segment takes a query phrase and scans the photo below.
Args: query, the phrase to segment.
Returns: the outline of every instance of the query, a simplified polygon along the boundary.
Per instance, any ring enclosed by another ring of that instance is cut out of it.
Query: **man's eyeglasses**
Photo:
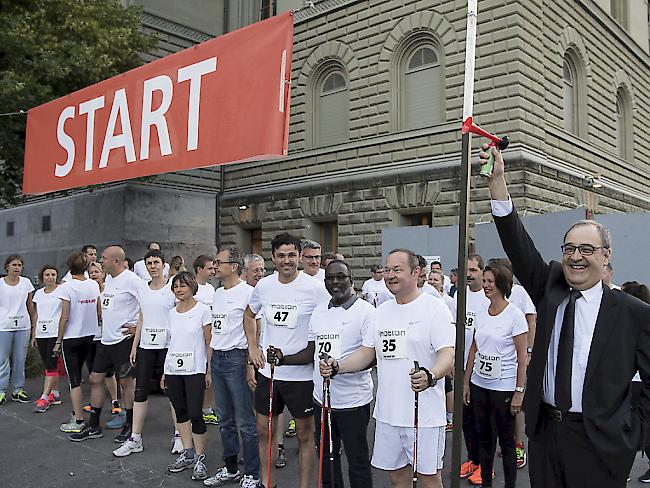
[[[569,256],[573,255],[576,250],[577,249],[582,256],[592,256],[597,249],[606,249],[602,246],[594,246],[587,244],[577,246],[570,244],[561,245],[561,249],[564,255]]]
[[[321,255],[316,255],[308,256],[303,254],[303,258],[307,260],[319,260],[321,259]]]
[[[220,266],[222,264],[239,264],[235,262],[225,261],[216,260],[215,262],[214,260],[214,265],[216,266]]]

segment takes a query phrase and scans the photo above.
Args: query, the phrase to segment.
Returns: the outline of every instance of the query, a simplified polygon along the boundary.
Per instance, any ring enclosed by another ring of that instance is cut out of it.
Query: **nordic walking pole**
[[[268,439],[267,462],[267,486],[270,487],[271,485],[271,461],[272,457],[273,435],[272,437],[273,431],[272,423],[273,411],[272,412],[273,404],[273,386],[274,376],[275,360],[270,363],[270,375],[269,398],[268,427]],[[269,346],[270,349],[273,349],[273,346]]]
[[[418,479],[417,468],[417,459],[418,437],[419,409],[419,392],[415,390],[414,397],[414,440],[413,463],[413,475],[412,484],[413,488],[417,488]],[[420,369],[418,361],[414,361],[414,372],[417,373]]]
[[[332,426],[332,417],[331,394],[331,381],[328,377],[326,381],[327,409],[327,414],[329,450],[329,463],[330,483],[330,487],[333,488],[335,487],[334,471],[334,451],[333,447]]]
[[[471,167],[470,163],[471,149],[471,132],[462,130],[460,204],[458,254],[457,313],[456,317],[455,368],[454,376],[456,383],[454,390],[454,416],[452,446],[451,488],[460,488],[460,471],[462,448],[462,426],[463,390],[457,386],[464,376],[465,327],[466,316],[467,276],[468,236],[469,231],[470,181]],[[476,41],[477,7],[478,0],[468,0],[466,39],[463,115],[463,122],[472,117],[473,107],[474,77]]]
[[[323,378],[322,394],[321,409],[320,428],[319,451],[319,460],[318,483],[318,488],[323,488],[323,481],[322,474],[323,470],[324,450],[325,423],[325,409],[326,387],[326,383]]]

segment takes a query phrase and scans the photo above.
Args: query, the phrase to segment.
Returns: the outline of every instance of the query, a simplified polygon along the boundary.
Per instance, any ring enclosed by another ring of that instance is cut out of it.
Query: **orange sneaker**
[[[474,485],[479,486],[482,484],[482,483],[481,469],[479,465],[477,468],[472,474],[469,478],[469,482]],[[492,480],[493,478],[494,480],[495,476],[494,470],[492,473]]]
[[[480,470],[480,466],[468,460],[469,461],[467,461],[461,465],[460,472],[460,478],[465,479],[470,477],[476,470]]]

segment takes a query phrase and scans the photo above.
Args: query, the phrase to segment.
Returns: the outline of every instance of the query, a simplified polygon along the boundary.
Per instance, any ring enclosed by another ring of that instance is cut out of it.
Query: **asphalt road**
[[[118,445],[113,440],[116,431],[104,430],[104,437],[79,443],[70,442],[65,434],[59,432],[59,425],[69,417],[69,405],[68,394],[63,392],[63,405],[51,407],[45,414],[33,414],[31,405],[11,402],[0,408],[0,432],[2,436],[0,446],[0,486],[4,488],[54,487],[74,487],[113,488],[125,486],[167,487],[199,486],[198,482],[192,481],[190,471],[173,474],[166,473],[166,466],[175,458],[170,452],[172,431],[167,399],[158,393],[150,396],[150,409],[143,436],[145,452],[118,459],[111,454]],[[278,471],[278,488],[297,488],[297,443],[295,439],[285,439],[288,457],[288,465]],[[217,426],[208,426],[209,440],[206,463],[211,476],[222,464],[220,435]],[[644,486],[635,479],[647,469],[647,461],[638,455],[629,486]],[[445,486],[450,487],[451,434],[448,434],[443,478]],[[390,484],[387,475],[383,472],[373,469],[374,488],[388,488]],[[526,467],[518,472],[517,488],[529,487],[528,473]],[[497,458],[495,468],[497,477],[493,486],[503,486],[501,461]],[[27,391],[35,395],[41,386],[41,380],[28,380]],[[372,428],[368,434],[372,446]],[[470,486],[468,482],[462,481],[461,486]],[[108,419],[103,413],[102,423]]]

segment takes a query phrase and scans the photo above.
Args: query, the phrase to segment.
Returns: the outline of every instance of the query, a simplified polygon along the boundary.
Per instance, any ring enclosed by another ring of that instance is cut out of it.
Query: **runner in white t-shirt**
[[[328,292],[308,275],[297,270],[301,255],[301,242],[297,237],[281,233],[271,241],[272,256],[277,272],[260,280],[252,293],[249,305],[245,313],[244,322],[250,359],[259,368],[255,398],[256,419],[261,463],[263,467],[268,466],[267,452],[268,436],[267,429],[268,417],[270,368],[266,361],[275,362],[273,409],[273,426],[277,430],[277,416],[287,407],[295,419],[300,454],[299,459],[299,487],[304,488],[310,487],[314,458],[314,430],[312,392],[313,388],[313,365],[314,343],[308,340],[310,317],[317,304],[330,299]],[[255,318],[260,311],[263,315],[261,322],[261,346],[258,342]],[[262,468],[262,485],[274,486],[274,470],[271,471],[271,482],[267,480],[266,470]]]
[[[124,457],[134,453],[142,452],[143,448],[142,433],[143,426],[148,410],[148,395],[154,371],[163,369],[166,357],[169,334],[169,312],[175,305],[175,298],[171,289],[171,285],[163,275],[164,261],[164,255],[158,250],[152,250],[147,252],[144,258],[151,281],[138,290],[138,301],[140,308],[140,316],[138,320],[135,336],[130,353],[130,362],[135,368],[135,374],[136,378],[133,409],[133,423],[131,437],[112,453],[117,457]]]
[[[423,293],[425,293],[435,297],[436,298],[442,299],[441,294],[432,286],[428,282],[427,264],[426,259],[422,256],[416,254],[420,268],[420,273],[418,279],[417,285]]]
[[[6,259],[4,267],[7,274],[4,278],[0,278],[0,406],[6,402],[6,392],[9,385],[10,375],[13,388],[11,399],[16,402],[29,403],[31,399],[24,390],[25,376],[25,362],[30,338],[31,326],[34,316],[34,309],[32,300],[34,288],[30,280],[20,275],[23,269],[24,262],[22,257],[18,255],[12,255]]]
[[[511,272],[504,266],[495,265],[486,267],[483,273],[483,289],[490,302],[489,308],[479,313],[475,320],[475,331],[464,377],[464,404],[473,408],[478,428],[480,467],[470,478],[470,483],[491,486],[493,475],[493,464],[497,436],[501,447],[506,488],[515,488],[517,471],[514,432],[515,416],[520,412],[524,394],[527,360],[526,350],[528,326],[523,312],[507,300],[513,283]]]
[[[56,292],[58,270],[53,265],[44,265],[39,272],[39,282],[46,285],[35,292],[33,299],[36,317],[32,329],[32,346],[38,349],[45,368],[44,384],[42,394],[35,402],[34,413],[44,413],[52,405],[57,405],[61,403],[59,392],[59,378],[58,357],[52,352],[56,341],[61,311],[61,303]]]
[[[61,352],[69,381],[72,409],[72,417],[70,421],[61,425],[60,430],[66,433],[75,435],[87,428],[87,424],[83,421],[83,393],[81,388],[82,370],[85,361],[90,351],[93,341],[93,337],[97,332],[100,313],[99,304],[100,288],[96,282],[85,277],[84,273],[88,267],[87,256],[80,252],[74,252],[66,259],[73,278],[59,286],[56,292],[61,303],[61,313],[57,329],[57,337],[53,351],[57,355]]]
[[[206,388],[211,385],[211,376],[208,368],[211,358],[211,335],[212,317],[209,307],[195,300],[194,296],[199,288],[193,273],[181,272],[172,279],[172,289],[178,302],[169,312],[169,339],[162,383],[166,385],[168,395],[175,410],[184,450],[176,460],[168,466],[168,471],[174,473],[193,467],[192,480],[203,480],[207,479],[207,469],[204,462],[206,446],[206,425],[202,415],[201,406]]]
[[[387,288],[384,278],[384,268],[380,265],[373,265],[371,268],[372,277],[364,282],[362,286],[362,298],[375,307],[377,307],[386,301],[394,299],[393,295]]]
[[[243,317],[254,288],[238,277],[243,267],[243,253],[238,248],[224,248],[215,257],[215,275],[224,285],[215,291],[212,307],[212,357],[210,366],[216,411],[221,424],[220,431],[223,450],[224,465],[211,477],[204,481],[205,486],[220,486],[227,482],[240,481],[241,486],[248,488],[257,488],[259,481],[260,466],[258,442],[252,398],[246,382],[246,365],[248,357],[247,344],[243,323]],[[243,447],[244,468],[243,476],[238,467],[240,440]]]
[[[97,261],[97,248],[91,244],[87,244],[82,247],[81,252],[87,256],[89,265],[92,263]],[[61,279],[61,284],[72,279],[72,275],[69,269],[66,274]],[[85,271],[84,274],[86,278],[89,278],[89,275],[87,271]]]
[[[444,432],[446,423],[444,391],[444,383],[437,381],[450,371],[453,364],[455,333],[451,323],[451,314],[442,301],[421,292],[417,285],[420,272],[419,262],[412,250],[396,249],[389,254],[386,265],[387,286],[397,299],[383,304],[377,309],[373,348],[363,346],[339,363],[332,359],[320,362],[321,374],[326,377],[335,372],[342,374],[366,369],[377,356],[378,386],[374,414],[376,425],[372,466],[388,471],[393,486],[409,486],[413,475],[414,419],[414,390],[419,392],[418,474],[424,486],[442,487],[441,469],[445,446]],[[414,361],[418,362],[421,369],[415,372]]]
[[[349,467],[349,481],[352,488],[372,487],[372,480],[367,439],[367,428],[370,417],[370,404],[373,398],[373,382],[369,368],[363,371],[337,376],[331,379],[330,396],[332,403],[332,437],[334,448],[334,471],[335,481],[330,479],[329,456],[323,456],[324,462],[322,470],[324,486],[344,486],[340,456],[341,443],[344,444]],[[350,268],[344,261],[332,260],[325,269],[325,285],[332,298],[330,303],[320,303],[311,315],[309,340],[315,342],[315,361],[318,362],[320,355],[324,353],[340,362],[362,346],[370,349],[373,344],[375,310],[373,306],[357,297],[353,289],[353,281]],[[313,377],[314,385],[313,395],[315,403],[315,424],[319,425],[321,421],[323,394],[323,380],[319,370],[315,368]],[[316,430],[316,443],[320,442],[320,431]]]
[[[152,279],[152,278],[148,271],[146,264],[146,257],[134,263],[133,268],[133,272],[137,275],[148,284]],[[150,242],[147,246],[147,252],[155,250],[162,253],[160,244],[156,242]],[[166,280],[169,277],[170,265],[165,261],[163,268],[163,276]]]

